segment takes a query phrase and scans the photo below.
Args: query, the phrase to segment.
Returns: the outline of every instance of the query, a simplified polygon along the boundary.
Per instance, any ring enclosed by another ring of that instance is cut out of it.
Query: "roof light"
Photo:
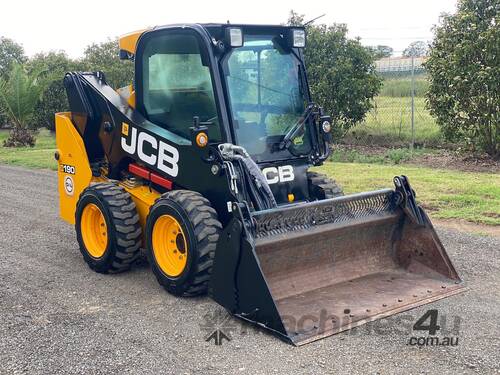
[[[293,38],[293,47],[296,48],[304,48],[305,46],[305,38],[306,40],[305,34],[305,30],[301,29],[294,29],[292,30]]]
[[[242,29],[240,28],[231,28],[233,27],[226,29],[226,34],[227,38],[226,39],[230,46],[233,47],[241,47],[243,44],[243,36]]]

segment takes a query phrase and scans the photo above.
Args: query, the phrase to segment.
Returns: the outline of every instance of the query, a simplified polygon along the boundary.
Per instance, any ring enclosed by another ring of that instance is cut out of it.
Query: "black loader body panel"
[[[107,158],[109,178],[120,179],[122,172],[126,172],[128,164],[139,161],[149,169],[172,181],[176,189],[183,189],[197,191],[211,201],[223,224],[227,222],[231,216],[227,208],[227,202],[235,200],[229,188],[227,177],[224,173],[213,174],[211,170],[212,165],[217,162],[213,155],[215,151],[210,148],[202,149],[193,146],[192,142],[150,122],[137,111],[128,106],[127,102],[115,91],[105,83],[104,79],[93,73],[71,73],[72,79],[81,81],[87,96],[93,97],[100,110],[105,109],[99,128],[98,135]],[[143,143],[142,148],[138,147],[139,137],[147,139]],[[112,128],[110,132],[105,131],[106,122],[111,124]],[[92,144],[85,143],[88,152]],[[155,163],[144,162],[149,159]]]
[[[310,199],[307,178],[307,171],[310,166],[307,159],[293,159],[291,160],[279,161],[268,163],[261,163],[259,166],[267,180],[276,200],[279,205],[288,204],[294,202],[308,201]],[[290,202],[290,195],[293,195],[293,200]]]

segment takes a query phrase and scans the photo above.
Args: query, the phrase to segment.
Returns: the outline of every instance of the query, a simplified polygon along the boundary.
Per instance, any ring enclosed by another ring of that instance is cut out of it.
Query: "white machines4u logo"
[[[173,177],[178,176],[178,169],[179,153],[177,149],[169,144],[166,143],[145,132],[139,131],[135,128],[123,122],[122,127],[121,147],[124,151],[132,155],[137,154],[140,160],[149,165],[154,166],[160,170]],[[151,151],[147,153],[146,148]],[[144,147],[147,143],[149,147]]]

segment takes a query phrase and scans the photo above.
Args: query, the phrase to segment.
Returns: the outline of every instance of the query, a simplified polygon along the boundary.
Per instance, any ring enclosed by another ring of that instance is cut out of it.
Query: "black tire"
[[[138,258],[141,244],[141,240],[142,230],[140,226],[139,219],[135,204],[132,200],[131,196],[121,187],[111,183],[99,183],[90,186],[83,191],[80,196],[77,205],[75,217],[75,227],[80,250],[85,260],[90,268],[99,273],[116,273],[128,270],[134,261]],[[107,244],[103,255],[98,258],[93,257],[86,248],[83,238],[81,225],[82,213],[85,207],[91,203],[99,208],[103,215],[106,223],[107,233]]]
[[[325,175],[317,172],[308,171],[307,174],[310,195],[312,200],[320,200],[338,197],[344,195],[342,188],[337,184],[335,180],[331,179]]]
[[[163,194],[150,209],[146,226],[146,244],[149,263],[158,281],[169,293],[179,296],[193,296],[206,293],[211,274],[215,250],[222,226],[218,220],[216,211],[211,207],[210,202],[199,193],[185,190],[175,190]],[[163,215],[169,215],[175,218],[183,232],[187,246],[187,259],[184,268],[180,274],[174,277],[166,274],[160,267],[155,257],[153,249],[153,228],[158,218]]]

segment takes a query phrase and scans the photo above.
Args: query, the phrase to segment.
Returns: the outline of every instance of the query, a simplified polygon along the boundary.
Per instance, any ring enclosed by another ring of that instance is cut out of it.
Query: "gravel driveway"
[[[460,274],[470,288],[468,292],[298,348],[288,345],[270,334],[264,333],[225,315],[224,310],[207,298],[182,299],[173,297],[162,290],[146,264],[138,265],[130,272],[109,276],[94,273],[85,264],[78,249],[73,228],[58,218],[58,209],[55,172],[0,166],[0,246],[2,254],[0,262],[0,373],[153,373],[198,374],[227,373],[234,374],[307,373],[380,373],[384,374],[419,373],[500,373],[500,240],[437,228],[442,240]],[[430,308],[438,309],[440,329],[437,337],[451,336],[459,339],[457,346],[409,346],[411,336],[425,336],[424,331],[412,331],[412,325]],[[217,327],[231,338],[218,345],[205,339]]]

